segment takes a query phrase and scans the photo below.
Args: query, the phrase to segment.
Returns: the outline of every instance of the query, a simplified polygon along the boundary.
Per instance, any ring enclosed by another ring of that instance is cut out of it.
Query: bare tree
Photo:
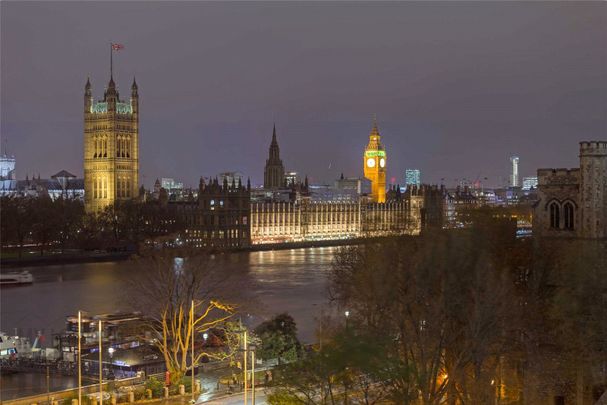
[[[138,260],[139,267],[135,275],[130,276],[128,281],[130,305],[150,318],[149,327],[156,337],[156,344],[165,359],[166,367],[171,373],[173,380],[179,380],[189,368],[203,357],[223,359],[233,356],[237,348],[237,340],[233,335],[235,330],[228,324],[237,310],[236,304],[228,303],[228,297],[234,297],[229,290],[236,287],[234,279],[216,264],[215,256],[206,252],[190,250],[186,251],[166,250],[149,254]],[[224,343],[222,350],[197,350],[192,361],[191,354],[192,334],[197,335],[215,329],[221,330]]]

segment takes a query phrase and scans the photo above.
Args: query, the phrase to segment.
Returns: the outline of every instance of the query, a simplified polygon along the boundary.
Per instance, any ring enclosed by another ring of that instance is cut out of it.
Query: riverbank
[[[84,263],[116,262],[125,260],[137,253],[131,252],[87,252],[83,251],[77,252],[73,252],[63,254],[59,253],[41,256],[37,255],[30,255],[20,258],[13,257],[9,258],[1,258],[0,263],[1,267],[12,268]],[[309,241],[287,243],[267,244],[254,245],[246,248],[236,248],[223,250],[219,252],[247,252],[296,249],[319,247],[329,247],[355,245],[366,242],[379,241],[388,237],[376,237],[372,238],[365,238]]]
[[[102,253],[90,252],[86,252],[82,251],[77,253],[60,253],[48,255],[28,255],[21,258],[15,257],[0,259],[0,265],[4,268],[10,268],[29,267],[66,264],[89,263],[114,262],[128,259],[132,254],[132,252],[107,252]]]

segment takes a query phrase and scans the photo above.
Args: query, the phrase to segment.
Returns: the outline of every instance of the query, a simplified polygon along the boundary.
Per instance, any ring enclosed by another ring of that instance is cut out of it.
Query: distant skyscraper
[[[88,79],[85,87],[84,104],[84,173],[85,207],[88,212],[97,212],[118,200],[127,200],[138,196],[139,143],[138,88],[134,79],[131,88],[131,96],[129,101],[121,101],[113,77],[111,77],[102,101],[93,102],[91,85]]]
[[[414,185],[416,186],[420,186],[421,182],[421,173],[419,169],[406,169],[405,174],[405,183],[406,187]]]
[[[272,139],[269,149],[269,157],[266,162],[264,173],[264,189],[275,189],[284,187],[284,176],[285,172],[284,167],[279,155],[279,147],[277,142],[275,125],[274,124]]]
[[[378,130],[376,119],[374,117],[373,126],[369,138],[369,142],[366,148],[363,157],[364,173],[364,177],[370,180],[372,185],[372,201],[381,203],[385,202],[386,188],[386,166],[387,158],[385,149],[380,140],[380,134]]]
[[[533,176],[531,177],[523,177],[522,188],[524,190],[529,190],[537,188],[538,182],[538,178],[537,176]]]
[[[519,161],[519,157],[515,156],[511,156],[510,159],[511,165],[510,186],[513,187],[520,187],[519,178],[518,165]]]

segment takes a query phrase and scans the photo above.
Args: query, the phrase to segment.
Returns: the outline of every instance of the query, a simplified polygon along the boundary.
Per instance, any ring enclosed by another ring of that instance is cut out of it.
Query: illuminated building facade
[[[0,157],[0,180],[16,180],[15,172],[15,168],[16,160],[13,156],[9,156],[3,153]]]
[[[576,237],[591,239],[607,239],[607,141],[591,141],[589,142],[580,142],[580,168],[566,169],[538,169],[538,200],[534,207],[533,224],[533,234],[542,236],[571,238]]]
[[[374,117],[373,126],[369,138],[369,142],[365,150],[363,157],[364,177],[371,181],[371,197],[373,202],[382,203],[386,201],[386,168],[387,158],[385,149],[380,140],[380,134],[378,130],[376,119]]]
[[[184,243],[200,248],[213,248],[224,249],[245,248],[250,245],[249,221],[250,209],[250,185],[244,186],[240,181],[229,184],[225,178],[222,185],[217,179],[212,180],[207,186],[202,178],[199,185],[197,199],[177,201],[168,203],[169,210],[173,211],[173,215],[185,230],[182,236]]]
[[[340,240],[357,238],[412,234],[419,234],[421,227],[421,210],[422,198],[415,197],[410,199],[385,203],[343,202],[327,202],[311,201],[307,199],[294,202],[284,202],[252,203],[251,208],[251,241],[252,245],[267,244],[282,244],[328,240]]]
[[[269,156],[266,162],[264,173],[264,189],[277,189],[285,187],[285,173],[284,166],[280,157],[280,152],[276,135],[276,128],[274,124],[272,139],[269,149]]]
[[[60,198],[84,200],[84,180],[75,176],[67,171],[63,170],[47,179],[43,179],[39,175],[30,179],[27,175],[25,180],[0,180],[0,196],[29,197],[35,198],[47,196],[54,200]]]
[[[139,129],[138,88],[134,79],[132,84],[130,101],[126,102],[121,100],[112,76],[101,100],[94,103],[91,85],[88,79],[85,87],[84,104],[84,173],[85,207],[87,212],[98,212],[107,206],[117,201],[135,198],[138,194],[139,149]]]
[[[522,185],[522,189],[526,191],[537,188],[538,183],[538,179],[537,175],[532,177],[523,177]]]

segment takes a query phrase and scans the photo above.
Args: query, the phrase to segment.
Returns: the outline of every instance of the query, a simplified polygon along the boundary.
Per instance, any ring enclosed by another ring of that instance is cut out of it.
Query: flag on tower
[[[116,51],[124,49],[124,45],[122,44],[117,44],[113,43],[111,44],[112,50]]]

